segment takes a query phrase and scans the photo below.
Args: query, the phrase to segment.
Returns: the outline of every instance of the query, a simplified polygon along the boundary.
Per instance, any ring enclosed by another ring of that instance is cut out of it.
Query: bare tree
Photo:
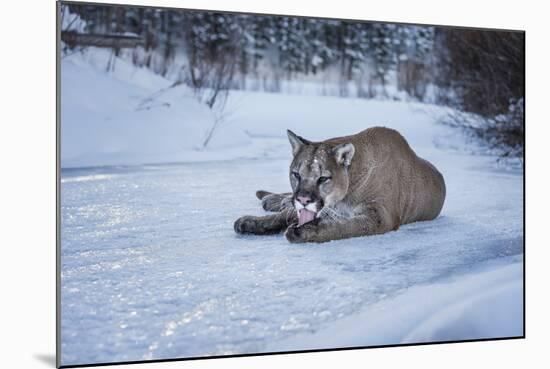
[[[201,147],[207,147],[207,146],[217,130],[226,119],[226,113],[225,108],[234,77],[237,66],[235,60],[230,57],[222,57],[212,65],[208,66],[208,72],[203,66],[200,81],[204,84],[195,86],[195,93],[212,111],[214,115],[214,123],[206,132],[205,138]]]

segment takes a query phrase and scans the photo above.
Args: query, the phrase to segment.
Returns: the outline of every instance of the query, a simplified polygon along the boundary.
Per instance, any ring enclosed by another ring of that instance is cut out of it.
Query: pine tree
[[[370,33],[369,44],[372,53],[371,57],[374,63],[375,73],[384,90],[387,83],[387,79],[388,73],[391,69],[395,68],[397,59],[395,53],[396,44],[399,43],[399,39],[396,35],[396,26],[392,24],[378,23],[373,23],[369,33]]]

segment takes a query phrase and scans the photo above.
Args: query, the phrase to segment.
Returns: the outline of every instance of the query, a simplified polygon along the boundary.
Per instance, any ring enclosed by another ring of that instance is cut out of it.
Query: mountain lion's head
[[[290,181],[293,191],[293,204],[297,212],[300,225],[314,220],[324,207],[328,207],[342,200],[347,193],[349,185],[348,169],[355,152],[355,146],[350,143],[335,145],[324,143],[311,142],[299,136],[288,130],[288,137],[292,147],[293,159],[290,168]]]

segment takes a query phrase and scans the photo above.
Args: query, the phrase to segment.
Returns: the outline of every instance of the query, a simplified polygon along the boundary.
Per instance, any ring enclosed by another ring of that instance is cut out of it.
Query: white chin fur
[[[306,210],[308,210],[312,212],[317,212],[317,204],[315,203],[311,204],[306,205]]]
[[[312,212],[317,213],[317,203],[312,203],[305,206],[305,209]],[[295,208],[297,211],[303,209],[304,207],[300,202],[296,201],[294,203]]]

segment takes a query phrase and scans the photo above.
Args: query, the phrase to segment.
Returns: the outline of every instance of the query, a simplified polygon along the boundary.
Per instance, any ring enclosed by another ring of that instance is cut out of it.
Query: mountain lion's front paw
[[[285,232],[285,236],[288,241],[292,243],[296,243],[315,242],[314,239],[316,233],[315,229],[315,225],[311,224],[305,224],[299,227],[296,223],[289,226]]]
[[[252,216],[243,216],[235,221],[234,225],[234,229],[236,233],[243,234],[253,234],[257,233],[257,230],[258,226],[256,218]]]

